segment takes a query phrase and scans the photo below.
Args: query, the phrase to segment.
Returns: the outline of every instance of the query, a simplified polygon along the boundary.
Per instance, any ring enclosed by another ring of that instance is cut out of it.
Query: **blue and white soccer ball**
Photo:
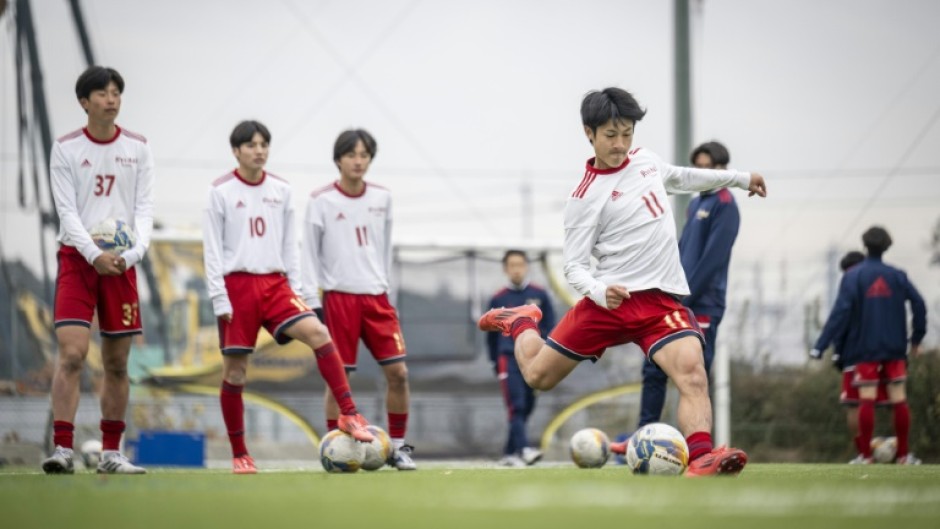
[[[125,222],[121,220],[111,219],[105,219],[91,229],[89,233],[96,245],[103,251],[119,255],[126,250],[132,248],[136,242],[136,238],[130,226]]]
[[[654,423],[643,426],[632,435],[627,444],[626,455],[626,463],[632,470],[634,474],[651,475],[680,475],[687,469],[689,460],[689,450],[685,439],[679,431],[672,426],[662,423]]]
[[[571,437],[569,449],[571,458],[578,467],[583,468],[599,468],[604,466],[609,458],[610,452],[609,446],[610,442],[608,436],[603,432],[595,428],[585,428],[577,432]]]
[[[348,434],[339,430],[332,430],[322,438],[319,448],[321,463],[326,471],[333,473],[350,473],[357,472],[361,467],[365,456],[363,444],[357,441]]]
[[[374,438],[372,442],[368,443],[362,443],[364,452],[361,468],[368,471],[379,470],[387,464],[388,460],[392,453],[391,439],[385,430],[378,426],[369,424],[366,429],[372,433]]]

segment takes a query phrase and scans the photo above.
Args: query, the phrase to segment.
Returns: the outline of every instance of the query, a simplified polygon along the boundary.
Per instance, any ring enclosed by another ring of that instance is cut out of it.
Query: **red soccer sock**
[[[69,449],[73,449],[74,437],[74,427],[73,423],[66,421],[54,421],[53,427],[54,429],[54,445]]]
[[[119,448],[121,437],[125,429],[125,422],[117,420],[106,420],[102,419],[100,422],[100,428],[102,432],[102,450],[107,451],[111,450],[114,451],[119,450]]]
[[[538,328],[534,320],[530,318],[518,318],[512,325],[510,331],[513,340],[517,340],[520,335],[526,330],[531,329],[538,332]]]
[[[689,462],[693,461],[711,452],[714,447],[711,433],[709,432],[699,431],[701,432],[695,432],[688,436],[686,439],[689,450]]]
[[[338,429],[338,420],[336,419],[327,419],[327,431],[332,431]]]
[[[897,448],[896,457],[899,458],[906,456],[909,452],[909,446],[908,444],[910,424],[910,414],[909,407],[906,401],[894,403],[894,423],[895,433],[897,440]]]
[[[389,428],[388,433],[390,438],[395,439],[405,439],[408,415],[407,413],[387,413],[388,421],[388,426]]]
[[[859,409],[859,436],[858,447],[864,458],[872,458],[872,451],[870,446],[874,428],[875,415],[874,410],[874,401],[870,399],[861,399]]]
[[[342,414],[349,415],[357,413],[343,364],[332,342],[328,342],[314,350],[317,365],[321,375],[329,387],[340,408]]]
[[[856,435],[854,438],[854,443],[858,454],[862,454],[863,452],[862,446],[861,437],[860,435]]]
[[[242,395],[244,386],[234,385],[223,380],[220,395],[220,402],[223,416],[232,449],[233,457],[238,458],[249,454],[245,443],[244,434],[244,407]]]

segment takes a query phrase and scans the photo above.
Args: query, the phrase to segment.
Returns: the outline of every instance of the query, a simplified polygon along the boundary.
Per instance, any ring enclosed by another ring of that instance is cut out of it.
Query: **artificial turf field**
[[[150,469],[145,476],[100,476],[79,470],[73,476],[47,476],[32,468],[0,468],[0,528],[172,528],[340,528],[550,528],[583,529],[598,527],[805,529],[810,527],[899,529],[940,528],[940,464],[909,467],[888,465],[750,464],[738,478],[675,478],[632,476],[623,466],[610,465],[598,470],[581,470],[572,465],[506,469],[451,463],[418,462],[423,466],[416,472],[381,471],[339,475],[316,470],[290,471],[267,470],[252,476],[236,476],[221,470]]]

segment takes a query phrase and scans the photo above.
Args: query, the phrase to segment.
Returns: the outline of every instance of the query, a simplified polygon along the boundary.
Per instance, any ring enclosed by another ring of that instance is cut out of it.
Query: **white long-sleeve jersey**
[[[136,236],[136,244],[122,253],[127,268],[131,268],[143,258],[149,246],[153,227],[153,195],[154,163],[150,148],[143,136],[118,127],[115,136],[107,141],[95,140],[84,127],[60,138],[53,145],[50,162],[51,183],[56,210],[60,219],[59,242],[77,249],[90,265],[103,252],[92,240],[89,231],[100,222],[110,218],[122,220],[132,227]]]
[[[335,183],[312,192],[303,223],[303,287],[306,303],[313,308],[321,306],[318,290],[374,295],[388,292],[392,255],[391,232],[391,194],[386,188],[367,182],[361,195],[355,196],[348,195]]]
[[[747,189],[750,181],[750,173],[727,170],[713,170],[678,167],[665,163],[656,155],[644,149],[630,150],[628,158],[620,167],[604,170],[593,168],[593,158],[587,162],[583,178],[568,197],[565,209],[564,271],[568,282],[578,291],[602,307],[606,307],[606,288],[611,285],[623,286],[629,291],[655,289],[681,296],[689,295],[688,283],[681,265],[674,220],[667,194],[704,191],[722,187],[734,186]],[[592,255],[599,261],[592,275],[590,259]]]
[[[289,182],[266,171],[258,183],[249,183],[235,170],[214,181],[209,190],[208,203],[205,210],[203,235],[204,245],[204,259],[208,294],[213,302],[214,313],[218,316],[232,313],[232,306],[224,282],[224,276],[233,272],[246,272],[254,274],[285,273],[292,289],[301,296],[301,285],[294,215]]]

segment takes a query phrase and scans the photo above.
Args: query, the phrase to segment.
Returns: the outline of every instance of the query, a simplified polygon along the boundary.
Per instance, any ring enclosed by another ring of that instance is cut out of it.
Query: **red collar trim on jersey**
[[[630,162],[630,158],[628,156],[622,164],[618,167],[606,169],[599,169],[594,167],[595,157],[592,157],[587,161],[586,166],[587,170],[599,175],[603,175],[612,174],[616,173],[624,169]]]
[[[362,192],[356,195],[351,194],[342,189],[338,181],[334,182],[334,187],[342,194],[347,197],[352,198],[358,198],[364,195],[366,192],[368,185],[365,181],[364,183]]]
[[[83,127],[82,131],[88,139],[94,143],[99,144],[109,144],[115,141],[121,134],[122,130],[119,126],[115,126],[116,130],[114,136],[107,140],[100,140],[92,136],[89,131],[87,127]]]
[[[267,174],[265,171],[262,171],[262,177],[256,182],[251,182],[247,180],[239,173],[238,169],[233,170],[233,174],[243,183],[250,186],[256,186],[260,185],[265,181]]]

